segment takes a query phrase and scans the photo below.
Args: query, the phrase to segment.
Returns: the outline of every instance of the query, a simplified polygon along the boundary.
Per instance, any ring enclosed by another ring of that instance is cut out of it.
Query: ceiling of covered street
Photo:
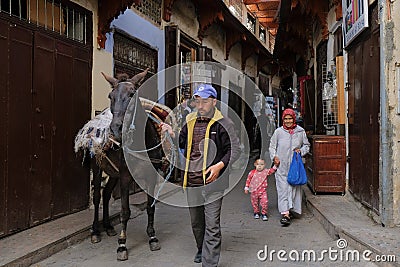
[[[286,69],[290,74],[295,67],[300,56],[306,64],[312,54],[312,41],[313,25],[319,25],[323,39],[327,38],[328,34],[327,23],[327,17],[329,6],[335,6],[337,10],[337,19],[341,17],[341,0],[335,0],[213,0],[192,0],[195,5],[198,14],[199,28],[198,36],[201,40],[207,35],[206,31],[212,24],[217,23],[224,27],[227,31],[226,46],[226,58],[229,57],[230,48],[239,41],[248,48],[242,54],[242,65],[244,66],[246,59],[254,53],[259,56],[258,70],[268,65],[273,68],[269,70],[273,75],[277,65],[279,70]],[[99,0],[99,29],[98,40],[100,47],[104,47],[106,33],[113,18],[118,16],[128,6],[133,4],[140,5],[144,0],[120,0],[116,1],[104,0]],[[235,16],[243,16],[239,13],[233,16],[230,4],[237,5],[245,5],[247,10],[272,37],[267,45],[261,43],[258,36],[248,30],[244,22],[240,23]],[[167,23],[170,19],[173,5],[176,0],[163,0],[163,18]]]
[[[254,16],[258,18],[260,24],[267,29],[268,29],[271,34],[275,35],[277,31],[279,24],[279,12],[280,8],[281,0],[245,0],[243,1],[247,8]]]

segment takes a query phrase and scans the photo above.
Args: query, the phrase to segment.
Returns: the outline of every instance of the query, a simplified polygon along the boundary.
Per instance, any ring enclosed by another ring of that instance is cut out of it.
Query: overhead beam
[[[280,2],[280,0],[244,0],[243,3],[247,5],[253,4],[268,3],[272,3],[276,2],[275,3]]]
[[[267,17],[274,18],[275,15],[277,10],[275,9],[267,9],[269,10],[264,10],[252,11],[252,14],[259,18],[263,17]]]
[[[274,18],[266,17],[260,17],[259,20],[260,23],[271,23],[275,22]]]

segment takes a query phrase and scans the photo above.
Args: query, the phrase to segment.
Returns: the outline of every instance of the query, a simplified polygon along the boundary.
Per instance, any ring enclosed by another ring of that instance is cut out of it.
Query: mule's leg
[[[120,180],[121,202],[121,207],[120,220],[122,225],[122,229],[119,236],[118,241],[119,246],[117,250],[117,259],[121,261],[128,259],[128,252],[126,246],[126,236],[127,224],[131,214],[131,211],[129,205],[129,190],[130,184],[132,179],[127,168],[126,164],[120,164],[126,166],[120,166]]]
[[[112,192],[117,182],[118,178],[116,177],[109,177],[109,179],[104,189],[103,190],[102,199],[103,197],[103,226],[108,236],[114,236],[118,233],[114,230],[114,227],[110,224],[109,213],[109,202],[111,198]]]
[[[147,207],[146,207],[148,219],[147,232],[148,235],[150,239],[149,240],[150,251],[160,250],[161,248],[159,242],[159,241],[156,237],[155,233],[154,224],[155,205],[153,206],[152,206],[154,199],[151,195],[147,195]]]
[[[98,166],[97,165],[94,159],[91,159],[91,164],[93,175],[93,194],[94,214],[94,218],[91,231],[91,242],[93,243],[97,243],[101,241],[100,229],[99,220],[99,207],[101,195],[100,190],[101,192],[101,182],[102,172]]]

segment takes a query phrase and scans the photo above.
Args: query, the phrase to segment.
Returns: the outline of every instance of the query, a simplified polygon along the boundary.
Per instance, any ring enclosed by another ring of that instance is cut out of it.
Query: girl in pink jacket
[[[251,202],[254,212],[254,218],[259,220],[260,216],[260,212],[259,205],[261,205],[261,217],[264,222],[268,220],[267,212],[268,214],[268,204],[267,187],[268,185],[267,180],[267,176],[274,173],[278,167],[274,165],[271,169],[265,169],[265,161],[262,159],[257,159],[254,163],[255,169],[250,172],[247,178],[246,183],[244,191],[247,195],[250,190],[251,194]]]

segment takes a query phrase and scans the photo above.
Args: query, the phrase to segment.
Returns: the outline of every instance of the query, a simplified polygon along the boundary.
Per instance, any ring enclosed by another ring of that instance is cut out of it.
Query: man
[[[238,159],[240,153],[239,140],[236,135],[233,122],[228,118],[224,117],[220,111],[216,108],[217,99],[217,92],[210,84],[201,84],[196,89],[193,95],[197,111],[189,114],[186,119],[186,124],[183,126],[179,135],[179,147],[184,149],[186,158],[184,166],[183,185],[187,192],[188,202],[192,228],[198,250],[193,261],[197,263],[202,262],[202,266],[217,266],[219,260],[221,247],[221,238],[220,217],[223,193],[229,186],[229,179],[228,166]],[[172,129],[168,124],[162,124],[162,130],[169,132],[172,137],[176,137]]]

